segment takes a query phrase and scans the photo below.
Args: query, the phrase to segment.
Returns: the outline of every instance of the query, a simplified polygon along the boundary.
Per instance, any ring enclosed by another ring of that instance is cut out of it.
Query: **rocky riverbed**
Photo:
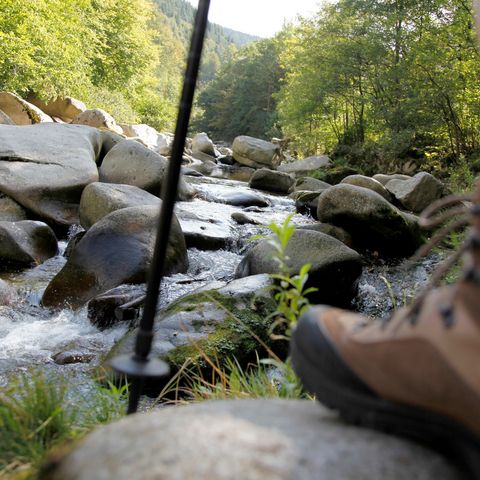
[[[352,174],[331,184],[312,178],[321,170],[331,169],[331,162],[325,155],[291,163],[283,154],[279,144],[248,137],[238,137],[231,148],[215,146],[206,134],[200,134],[190,139],[184,156],[183,174],[167,258],[167,275],[161,291],[153,353],[166,359],[175,367],[194,355],[191,342],[199,342],[205,351],[249,359],[258,346],[236,322],[237,318],[268,342],[269,315],[274,309],[269,275],[277,270],[267,240],[250,240],[254,235],[270,233],[267,227],[271,222],[282,223],[290,213],[297,228],[287,250],[292,273],[297,273],[303,264],[312,263],[309,284],[318,289],[310,301],[351,307],[377,317],[387,315],[394,305],[406,300],[425,282],[438,259],[430,257],[407,274],[399,267],[405,257],[413,253],[424,240],[416,216],[427,203],[445,194],[442,183],[423,171],[414,176],[379,174],[372,178]],[[70,124],[45,122],[17,125],[11,120],[0,126],[0,257],[2,264],[0,291],[0,384],[36,366],[55,374],[71,374],[85,379],[99,365],[105,365],[105,357],[131,349],[135,323],[140,311],[145,279],[152,255],[156,221],[161,201],[161,186],[169,160],[171,137],[140,125],[120,129],[106,120],[97,124],[103,113],[83,111],[81,120]],[[14,118],[20,123],[23,117],[17,112]]]

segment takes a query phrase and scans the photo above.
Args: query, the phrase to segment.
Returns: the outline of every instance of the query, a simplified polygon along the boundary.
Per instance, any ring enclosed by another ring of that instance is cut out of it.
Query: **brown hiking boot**
[[[293,365],[308,391],[315,393],[318,400],[329,407],[337,409],[347,421],[416,439],[446,453],[459,461],[474,478],[480,478],[480,184],[472,207],[463,206],[473,227],[471,235],[462,249],[465,265],[461,279],[455,284],[425,292],[412,306],[400,310],[388,321],[372,320],[351,312],[323,306],[313,308],[300,319],[291,341],[291,354]],[[441,223],[450,215],[442,209],[454,200],[448,199],[433,206],[423,217],[423,223],[429,225]],[[457,225],[465,222],[465,217],[459,218],[459,208],[452,210]],[[443,213],[431,219],[431,215],[441,208]]]

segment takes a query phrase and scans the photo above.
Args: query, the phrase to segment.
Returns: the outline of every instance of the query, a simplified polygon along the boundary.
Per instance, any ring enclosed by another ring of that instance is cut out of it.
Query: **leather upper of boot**
[[[463,281],[455,285],[431,291],[424,301],[418,314],[412,317],[410,308],[401,309],[387,322],[367,319],[357,314],[337,309],[320,308],[319,326],[343,360],[359,378],[381,398],[429,410],[453,418],[479,434],[480,428],[480,286],[471,282]],[[441,311],[446,307],[451,309],[453,322],[447,322]]]

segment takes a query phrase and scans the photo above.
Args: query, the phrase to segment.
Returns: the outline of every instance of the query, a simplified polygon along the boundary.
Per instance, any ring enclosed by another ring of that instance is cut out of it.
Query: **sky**
[[[262,37],[268,37],[272,36],[281,29],[285,21],[294,20],[297,15],[310,16],[318,10],[321,0],[211,0],[209,18],[210,21],[232,29]],[[198,4],[198,0],[187,0],[196,7]]]

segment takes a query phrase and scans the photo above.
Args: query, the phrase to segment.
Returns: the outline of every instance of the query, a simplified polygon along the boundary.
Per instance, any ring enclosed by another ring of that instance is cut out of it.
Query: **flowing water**
[[[124,323],[102,331],[90,324],[85,307],[77,311],[65,310],[53,312],[40,306],[40,299],[48,283],[63,266],[66,260],[63,255],[67,242],[60,242],[58,255],[35,268],[17,273],[4,274],[0,277],[14,287],[18,296],[11,306],[0,306],[0,385],[5,384],[20,372],[27,372],[33,367],[39,367],[52,373],[73,375],[82,379],[96,361],[128,330]],[[225,249],[213,251],[189,250],[189,267],[188,272],[165,278],[159,303],[164,306],[178,297],[215,280],[232,280],[236,268],[253,235],[268,233],[268,228],[256,225],[238,225],[231,218],[232,213],[245,211],[241,208],[226,204],[225,199],[233,193],[251,192],[246,183],[202,177],[190,179],[199,192],[198,198],[191,202],[180,202],[177,207],[204,217],[212,218],[231,232],[231,240]],[[400,267],[377,263],[366,267],[360,280],[358,297],[355,301],[355,308],[364,313],[380,317],[388,313],[393,307],[391,289],[399,304],[403,296],[409,297],[425,283],[432,268],[439,259],[431,257],[406,275]],[[271,222],[282,223],[288,214],[295,211],[295,204],[290,198],[257,192],[268,201],[269,206],[259,209],[248,209],[248,216],[265,226]],[[70,351],[79,352],[91,362],[83,364],[56,365],[55,359],[58,354]],[[296,214],[292,219],[296,225],[312,223],[312,218]]]

